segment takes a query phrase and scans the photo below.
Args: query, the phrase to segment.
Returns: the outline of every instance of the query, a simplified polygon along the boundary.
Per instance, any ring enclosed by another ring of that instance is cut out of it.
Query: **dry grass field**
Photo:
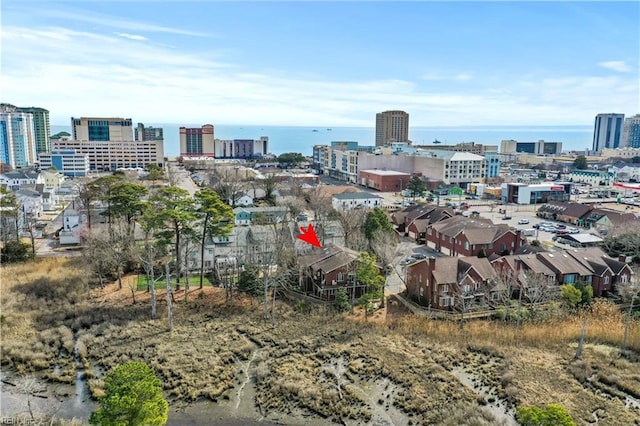
[[[181,293],[176,295],[174,331],[167,332],[165,290],[158,290],[158,320],[150,320],[149,295],[138,291],[134,305],[128,283],[119,291],[116,284],[91,290],[78,259],[51,258],[24,265],[1,268],[2,367],[19,373],[36,372],[51,381],[73,383],[79,368],[84,370],[93,396],[101,396],[103,372],[128,360],[146,360],[160,377],[173,411],[207,403],[211,410],[222,406],[228,418],[253,416],[288,424],[407,424],[480,425],[513,424],[514,407],[519,405],[559,403],[565,406],[579,424],[624,425],[640,424],[640,410],[624,406],[631,398],[640,399],[640,323],[634,322],[629,331],[629,351],[620,351],[625,316],[606,303],[595,303],[588,315],[587,343],[582,361],[573,361],[583,316],[566,316],[523,325],[519,331],[512,325],[491,321],[467,322],[462,329],[455,323],[379,313],[370,321],[317,308],[310,313],[300,313],[284,302],[276,307],[276,328],[262,319],[263,308],[257,301],[239,296],[227,303],[220,288],[193,289],[186,304]]]

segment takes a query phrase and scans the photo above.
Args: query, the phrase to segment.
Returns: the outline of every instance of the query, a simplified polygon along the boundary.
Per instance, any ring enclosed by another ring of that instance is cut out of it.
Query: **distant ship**
[[[312,132],[318,132],[318,130],[317,129],[313,129]]]
[[[433,141],[433,144],[441,144],[442,142],[436,139]]]
[[[328,131],[332,131],[332,129],[330,128],[325,129]]]

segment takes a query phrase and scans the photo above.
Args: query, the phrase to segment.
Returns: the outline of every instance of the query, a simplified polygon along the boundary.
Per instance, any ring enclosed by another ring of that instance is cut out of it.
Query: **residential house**
[[[610,257],[600,248],[590,247],[592,248],[576,248],[558,252],[521,255],[505,256],[492,262],[493,267],[500,273],[501,267],[508,266],[516,278],[516,286],[525,288],[530,292],[532,283],[537,281],[531,278],[534,276],[545,277],[541,280],[537,280],[538,284],[548,283],[557,288],[562,285],[569,284],[574,284],[579,281],[592,286],[594,291],[594,297],[606,296],[618,290],[616,286],[623,286],[631,282],[632,271],[626,263]]]
[[[353,193],[345,193],[332,195],[332,204],[335,209],[371,208],[380,207],[382,204],[382,197],[366,192],[357,192]]]
[[[493,224],[489,219],[475,218],[469,218],[462,216],[455,216],[449,219],[427,226],[425,237],[427,246],[446,255],[455,256],[473,256],[512,253],[520,248],[525,241],[521,234],[521,230],[512,228],[505,224]]]
[[[42,195],[38,192],[34,190],[30,189],[20,189],[14,192],[18,202],[24,215],[27,217],[37,218],[40,217],[43,212],[43,199]]]
[[[238,191],[231,196],[228,201],[228,204],[233,207],[246,207],[253,206],[254,202],[254,198],[248,194],[242,191]]]
[[[452,218],[456,214],[450,207],[438,207],[430,205],[424,205],[417,209],[413,210],[407,213],[404,218],[406,233],[404,234],[418,241],[424,243],[426,238],[426,231],[428,226]]]
[[[453,310],[468,311],[485,305],[487,293],[495,278],[495,272],[488,259],[475,257],[441,257],[439,258],[428,258],[409,265],[407,268],[406,277],[407,294],[420,304],[435,309],[451,311]]]
[[[334,300],[337,290],[342,289],[346,290],[350,298],[358,298],[366,292],[366,285],[358,282],[356,276],[357,260],[359,256],[358,252],[333,244],[329,244],[320,249],[313,250],[311,254],[299,258],[299,283],[300,289],[306,293],[327,301]]]
[[[6,172],[0,175],[0,185],[5,185],[8,189],[12,191],[16,191],[24,185],[32,185],[45,183],[40,173],[32,171],[23,172],[15,171],[10,172]]]
[[[623,286],[628,285],[631,281],[632,270],[626,263],[608,256],[602,249],[593,247],[592,248],[572,249],[566,251],[567,254],[586,266],[588,266],[592,269],[593,273],[590,284],[593,286],[594,296],[605,296]]]
[[[286,206],[275,206],[271,207],[238,207],[233,210],[235,217],[235,225],[246,225],[270,223],[277,223],[285,219],[288,209]]]
[[[296,223],[281,223],[277,225],[271,224],[265,225],[239,226],[233,227],[229,235],[208,237],[205,243],[204,265],[207,270],[211,269],[215,262],[219,262],[224,259],[238,265],[251,264],[257,265],[272,264],[276,262],[278,252],[283,247],[292,247],[297,255],[310,251],[309,245],[295,238],[301,232]],[[198,269],[200,264],[200,251],[196,249],[186,254],[190,268]]]
[[[58,205],[59,197],[56,191],[56,187],[48,187],[44,184],[36,184],[34,185],[23,185],[21,189],[28,189],[40,193],[42,198],[43,210],[46,211],[54,211]]]
[[[43,170],[40,174],[44,180],[45,187],[50,188],[60,188],[65,180],[65,175],[59,171],[53,170]]]

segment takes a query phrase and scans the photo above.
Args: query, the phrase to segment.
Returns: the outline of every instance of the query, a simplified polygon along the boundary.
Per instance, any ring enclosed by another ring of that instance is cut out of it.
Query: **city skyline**
[[[411,126],[550,125],[590,125],[598,113],[616,112],[631,116],[640,110],[638,67],[640,4],[633,2],[612,3],[436,2],[317,2],[288,3],[274,2],[85,2],[69,1],[55,2],[6,0],[2,3],[3,25],[3,101],[18,105],[38,105],[51,111],[51,125],[66,124],[71,116],[124,116],[147,122],[320,126],[374,126],[376,112],[399,109],[411,114]]]

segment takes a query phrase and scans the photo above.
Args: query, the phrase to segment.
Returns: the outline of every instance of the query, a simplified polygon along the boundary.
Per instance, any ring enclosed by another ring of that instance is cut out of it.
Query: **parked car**
[[[518,224],[529,224],[529,220],[525,218],[518,220]]]
[[[504,215],[502,218],[502,220],[509,220],[513,217],[506,215]]]
[[[572,227],[568,227],[567,230],[569,234],[575,234],[580,233],[580,230],[578,228]]]
[[[556,232],[557,235],[569,234],[569,231],[565,229],[557,229]]]
[[[421,259],[426,259],[427,257],[427,256],[421,253],[415,253],[411,255],[412,258],[420,260]]]
[[[555,227],[559,229],[566,229],[566,225],[562,224],[555,224]]]

